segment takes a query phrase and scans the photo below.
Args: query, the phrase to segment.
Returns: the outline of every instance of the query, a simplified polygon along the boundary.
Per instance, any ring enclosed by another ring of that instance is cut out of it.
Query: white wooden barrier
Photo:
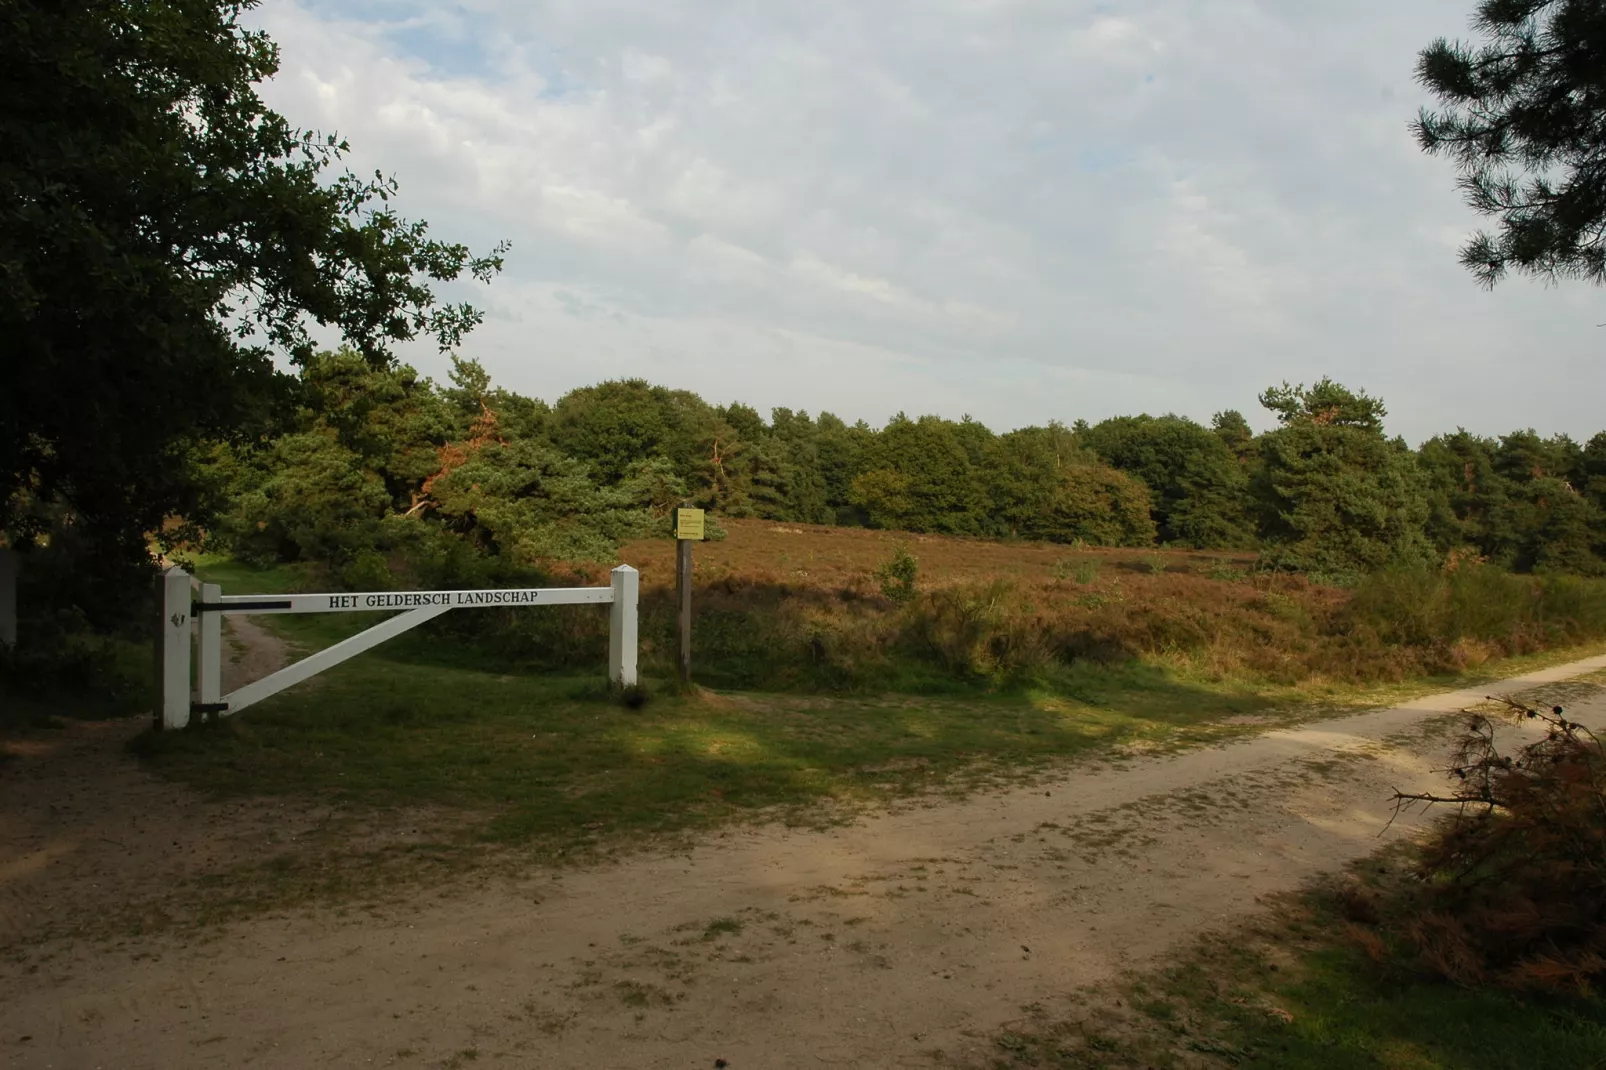
[[[199,583],[181,568],[169,567],[160,578],[162,614],[158,659],[159,723],[162,728],[185,728],[193,713],[230,715],[453,609],[574,604],[610,604],[609,682],[617,686],[634,686],[638,681],[638,630],[639,572],[626,564],[612,570],[610,586],[587,588],[527,588],[482,590],[263,595],[223,595],[218,584]],[[224,696],[221,692],[221,617],[238,615],[382,611],[397,609],[404,612]],[[192,644],[198,648],[194,700],[192,696]]]

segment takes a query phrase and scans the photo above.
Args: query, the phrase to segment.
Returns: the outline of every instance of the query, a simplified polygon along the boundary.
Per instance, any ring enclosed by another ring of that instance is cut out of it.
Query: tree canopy
[[[0,341],[0,532],[21,545],[45,528],[68,521],[101,552],[129,561],[146,560],[145,538],[173,514],[197,515],[201,500],[186,461],[198,441],[247,439],[275,430],[292,410],[299,378],[284,374],[275,359],[304,363],[313,355],[313,326],[337,332],[368,366],[386,367],[393,344],[425,335],[451,347],[481,320],[472,306],[437,302],[430,284],[467,276],[486,281],[501,268],[503,246],[484,255],[432,238],[425,223],[405,220],[391,206],[397,183],[381,174],[365,178],[337,168],[348,147],[337,138],[300,129],[264,105],[255,87],[278,69],[278,50],[264,34],[242,28],[239,19],[257,0],[94,0],[76,5],[17,0],[0,5]]]
[[[1259,463],[1254,482],[1262,535],[1271,559],[1279,565],[1339,577],[1368,573],[1390,565],[1424,562],[1432,555],[1425,528],[1430,509],[1427,489],[1416,458],[1402,440],[1386,438],[1381,421],[1386,412],[1381,401],[1325,379],[1308,388],[1283,384],[1263,392],[1261,403],[1277,415],[1281,426],[1261,437]]]
[[[1240,413],[1225,413],[1209,428],[1177,415],[1116,417],[1092,425],[1052,423],[997,434],[977,421],[897,414],[880,428],[780,407],[767,418],[743,403],[716,406],[693,394],[630,379],[581,388],[547,404],[494,386],[478,363],[456,360],[449,384],[436,385],[405,368],[375,368],[352,350],[315,355],[300,370],[302,405],[290,430],[258,442],[210,446],[199,463],[223,508],[212,538],[237,554],[326,566],[339,576],[372,573],[375,553],[420,574],[464,582],[504,567],[540,569],[571,560],[608,560],[622,540],[665,530],[671,507],[694,502],[722,516],[1093,545],[1262,550],[1265,564],[1340,579],[1453,553],[1471,554],[1518,571],[1606,572],[1606,432],[1585,444],[1520,429],[1495,440],[1459,432],[1438,436],[1416,450],[1385,433],[1383,401],[1330,380],[1269,388],[1261,398],[1280,426],[1256,436]]]
[[[1424,151],[1450,156],[1460,172],[1460,186],[1471,208],[1500,220],[1497,233],[1477,233],[1462,250],[1461,261],[1490,288],[1512,269],[1546,279],[1571,278],[1606,283],[1606,6],[1596,0],[1482,0],[1473,22],[1485,41],[1475,46],[1441,38],[1421,53],[1417,69],[1420,81],[1441,99],[1442,111],[1423,110],[1413,128]]]

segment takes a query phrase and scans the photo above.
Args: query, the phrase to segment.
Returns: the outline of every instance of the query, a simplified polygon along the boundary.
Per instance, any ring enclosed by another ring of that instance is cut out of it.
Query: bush
[[[45,715],[96,717],[125,716],[151,708],[153,671],[149,641],[132,637],[126,629],[107,634],[94,629],[75,606],[52,613],[26,615],[20,622],[16,648],[0,647],[0,726],[14,726],[38,721]]]
[[[996,680],[1035,671],[1048,662],[1050,655],[1044,628],[1019,598],[1011,585],[1001,581],[981,586],[953,587],[930,592],[910,611],[904,644],[913,648],[918,656],[937,662],[943,669],[958,675]]]
[[[876,569],[874,576],[879,581],[882,594],[895,604],[902,605],[912,601],[916,594],[915,584],[918,574],[918,561],[910,552],[906,544],[900,543],[889,560]]]
[[[1335,623],[1347,634],[1363,633],[1384,646],[1432,648],[1443,654],[1460,642],[1472,640],[1489,644],[1504,654],[1517,654],[1606,636],[1606,582],[1563,576],[1517,576],[1487,565],[1452,562],[1446,569],[1399,568],[1382,571],[1361,582]]]
[[[1548,712],[1511,702],[1512,718],[1544,727],[1544,737],[1507,755],[1497,746],[1495,721],[1480,715],[1471,718],[1455,754],[1451,795],[1397,794],[1397,805],[1419,802],[1455,804],[1458,811],[1438,827],[1422,849],[1419,864],[1422,884],[1395,925],[1396,936],[1427,970],[1458,984],[1591,992],[1606,978],[1606,752],[1593,734],[1567,717],[1559,705]]]

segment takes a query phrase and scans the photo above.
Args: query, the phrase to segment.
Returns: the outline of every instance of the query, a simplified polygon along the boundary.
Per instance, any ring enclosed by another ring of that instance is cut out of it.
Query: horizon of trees
[[[1266,564],[1339,580],[1386,567],[1470,554],[1516,570],[1606,574],[1606,431],[1583,443],[1526,430],[1485,437],[1461,429],[1432,437],[1415,449],[1386,433],[1384,402],[1325,379],[1309,387],[1280,384],[1258,398],[1277,424],[1257,435],[1240,411],[1219,412],[1208,426],[1175,414],[1124,416],[995,432],[974,420],[897,414],[881,427],[777,406],[766,417],[745,404],[712,405],[696,394],[635,380],[614,380],[570,391],[551,404],[497,387],[477,361],[454,359],[449,383],[437,384],[406,367],[378,368],[353,351],[319,353],[301,370],[301,407],[291,430],[247,443],[215,441],[196,453],[195,470],[209,494],[212,545],[260,559],[316,562],[374,582],[397,555],[471,580],[470,561],[531,568],[559,560],[606,559],[622,541],[659,530],[674,504],[696,504],[719,516],[1107,546],[1258,550]]]

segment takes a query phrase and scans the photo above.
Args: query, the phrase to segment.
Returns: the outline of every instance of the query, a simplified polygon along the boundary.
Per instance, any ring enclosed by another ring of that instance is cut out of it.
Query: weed
[[[703,930],[703,939],[708,940],[713,940],[723,935],[730,935],[739,934],[743,928],[743,922],[735,918],[729,917],[722,917],[710,921]]]
[[[1100,573],[1100,561],[1090,558],[1066,558],[1055,563],[1050,574],[1057,580],[1073,580],[1079,584],[1086,585],[1093,583]]]
[[[626,1006],[637,1008],[644,1008],[652,1006],[669,1006],[674,1002],[674,998],[670,993],[656,985],[633,981],[625,980],[614,983],[613,989]]]

